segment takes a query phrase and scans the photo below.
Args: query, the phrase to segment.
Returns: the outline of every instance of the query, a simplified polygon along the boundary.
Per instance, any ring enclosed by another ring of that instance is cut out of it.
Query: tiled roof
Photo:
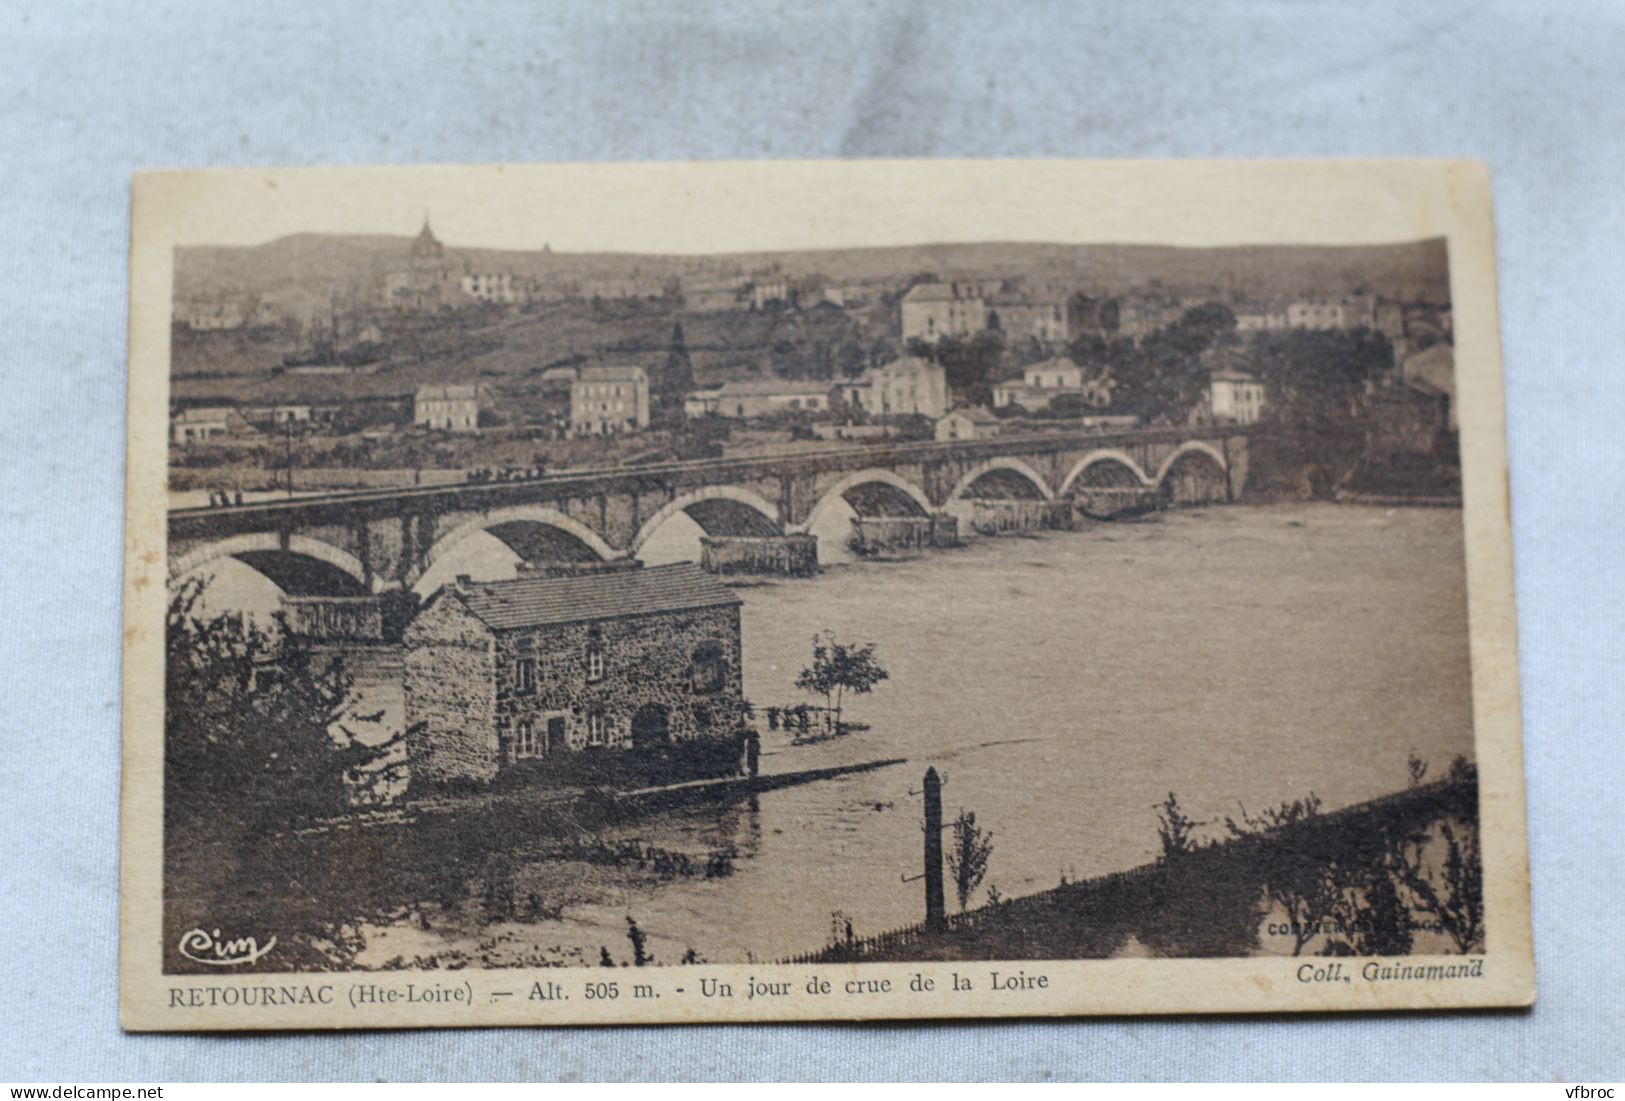
[[[741,598],[697,566],[687,562],[670,565],[609,571],[564,577],[522,577],[509,581],[477,583],[445,591],[458,599],[491,630],[507,630],[701,608],[739,605]]]
[[[472,400],[476,398],[478,389],[476,385],[425,385],[418,389],[415,396],[417,401],[436,400]]]

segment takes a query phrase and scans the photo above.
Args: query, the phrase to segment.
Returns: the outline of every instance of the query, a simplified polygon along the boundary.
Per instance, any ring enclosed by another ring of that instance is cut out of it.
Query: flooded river
[[[750,804],[682,810],[627,826],[614,837],[689,855],[703,868],[708,854],[731,853],[731,875],[669,877],[641,868],[534,861],[515,843],[514,892],[540,904],[543,915],[489,926],[448,909],[370,932],[362,964],[453,951],[500,964],[558,947],[596,963],[600,946],[627,957],[627,917],[635,918],[658,962],[675,962],[689,949],[708,962],[775,959],[828,944],[832,922],[865,936],[922,919],[921,855],[920,780],[928,764],[943,773],[945,815],[969,809],[994,838],[986,888],[1015,896],[1149,861],[1158,852],[1156,805],[1174,791],[1187,812],[1218,833],[1221,816],[1315,792],[1331,809],[1405,787],[1408,753],[1432,761],[1436,774],[1472,745],[1461,512],[1296,505],[1215,508],[1033,537],[1005,537],[909,560],[841,565],[815,579],[744,587],[745,692],[758,707],[802,701],[793,686],[818,630],[874,643],[891,679],[851,703],[847,716],[872,729],[804,747],[762,723],[764,773],[904,756],[907,764],[768,793]]]

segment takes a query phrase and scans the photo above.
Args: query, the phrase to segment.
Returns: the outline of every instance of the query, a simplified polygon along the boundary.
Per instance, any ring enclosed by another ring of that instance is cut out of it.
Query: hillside
[[[901,282],[926,271],[944,278],[976,274],[1023,275],[1035,280],[1067,282],[1092,293],[1121,293],[1156,284],[1174,291],[1218,290],[1246,297],[1337,295],[1364,288],[1392,297],[1448,301],[1445,243],[1436,240],[1379,246],[1252,246],[1220,249],[1114,244],[1083,245],[997,242],[830,250],[682,256],[445,248],[447,262],[472,269],[508,271],[529,278],[663,280],[672,275],[745,274],[772,268],[788,276],[822,275],[839,282]],[[297,234],[253,247],[194,246],[177,249],[175,285],[177,295],[251,293],[297,289],[319,294],[371,284],[407,259],[410,237]]]

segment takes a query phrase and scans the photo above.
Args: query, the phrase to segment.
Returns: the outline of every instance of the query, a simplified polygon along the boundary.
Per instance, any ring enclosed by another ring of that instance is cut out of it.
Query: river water
[[[994,844],[984,888],[1015,896],[1152,860],[1158,851],[1156,806],[1174,791],[1186,812],[1220,833],[1222,816],[1315,792],[1329,809],[1404,788],[1411,752],[1443,770],[1453,756],[1473,753],[1461,512],[1292,504],[1183,511],[1072,532],[981,540],[961,550],[833,567],[818,578],[744,587],[745,691],[759,707],[802,700],[792,685],[819,630],[874,643],[891,677],[847,711],[871,730],[807,746],[763,726],[764,773],[903,756],[907,764],[762,794],[753,804],[686,809],[624,827],[616,837],[694,856],[732,850],[732,875],[668,878],[634,868],[533,861],[517,846],[516,894],[541,899],[548,917],[486,926],[464,910],[417,917],[390,929],[370,929],[363,965],[454,950],[498,963],[558,947],[595,963],[600,945],[628,956],[627,917],[635,918],[658,962],[675,962],[690,948],[708,962],[770,960],[820,947],[848,920],[859,937],[922,920],[921,862],[920,781],[928,764],[945,776],[944,814],[972,810]]]

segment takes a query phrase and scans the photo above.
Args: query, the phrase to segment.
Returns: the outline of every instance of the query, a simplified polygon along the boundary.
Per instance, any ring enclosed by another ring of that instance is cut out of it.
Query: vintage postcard
[[[134,183],[123,738],[122,1022],[135,1030],[283,1029],[1525,1006],[1534,998],[1503,406],[1488,176],[1479,164],[1455,162],[867,162],[199,171],[140,175]]]

